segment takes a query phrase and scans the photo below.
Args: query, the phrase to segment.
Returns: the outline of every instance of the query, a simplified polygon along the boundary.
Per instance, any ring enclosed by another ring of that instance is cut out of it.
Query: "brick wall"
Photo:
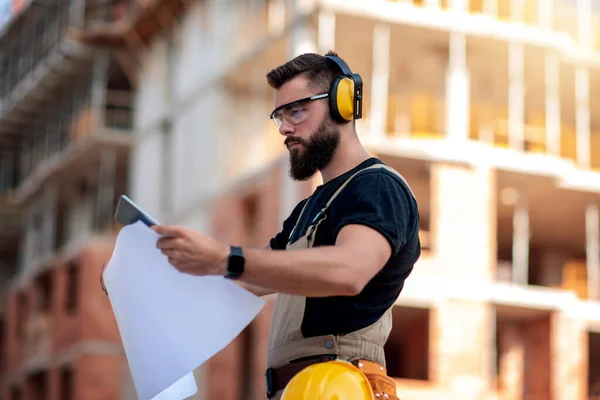
[[[560,312],[553,315],[551,326],[551,330],[552,338],[551,342],[552,360],[552,384],[553,400],[587,400],[588,347],[588,336],[585,323],[572,317],[566,313]]]
[[[557,365],[563,362],[568,366],[578,359],[572,353],[563,353],[564,359],[557,358],[556,347],[557,339],[554,318],[549,315],[543,315],[538,317],[505,319],[498,323],[498,358],[499,362],[498,377],[499,390],[503,400],[537,399],[541,400],[564,399],[583,400],[572,390],[573,385],[577,386],[578,379],[577,375],[563,375],[563,380],[556,379]],[[572,348],[575,353],[579,350]],[[571,372],[578,372],[571,369]]]
[[[110,243],[90,248],[84,253],[80,257],[82,267],[80,276],[81,280],[79,286],[81,290],[81,338],[87,340],[99,340],[112,342],[120,345],[121,340],[115,318],[108,298],[101,289],[100,283],[100,279],[103,263],[108,261],[112,253],[114,244]]]
[[[280,230],[279,215],[280,193],[282,172],[279,166],[270,171],[256,182],[252,182],[235,192],[226,194],[215,200],[212,210],[213,222],[213,234],[216,239],[226,242],[244,245],[253,241],[256,247],[262,247],[268,244],[270,239]],[[265,392],[264,372],[266,368],[266,357],[268,333],[272,313],[273,303],[268,303],[250,325],[229,345],[207,362],[204,369],[206,376],[206,400],[234,399],[239,397],[243,379],[242,374],[246,374],[250,387],[247,399],[263,399]],[[255,196],[255,216],[256,236],[252,239],[245,234],[244,221],[249,217],[245,199],[253,195]]]
[[[465,279],[473,284],[489,282],[492,278],[496,259],[496,228],[495,175],[490,169],[438,163],[431,166],[431,199],[430,232],[432,244],[432,254],[436,261],[429,273],[434,273],[437,279],[443,278],[450,294],[453,281],[465,283]],[[431,375],[433,383],[447,389],[449,397],[464,399],[478,399],[488,392],[490,384],[491,346],[489,335],[492,315],[489,306],[483,302],[460,300],[451,297],[439,302],[433,314],[434,320],[432,324]]]
[[[28,279],[23,286],[11,288],[8,295],[6,338],[6,363],[8,367],[6,375],[10,377],[9,386],[4,388],[6,397],[13,386],[23,390],[24,400],[39,398],[35,388],[41,386],[35,382],[29,370],[23,369],[24,363],[40,371],[45,383],[45,394],[51,399],[58,398],[62,386],[58,382],[61,378],[61,367],[72,367],[76,386],[75,399],[117,399],[122,385],[120,379],[125,360],[121,350],[121,341],[109,301],[101,289],[99,280],[103,262],[107,261],[112,253],[113,243],[93,239],[73,256],[66,259],[56,259],[47,271],[49,298],[43,296],[37,275]],[[25,312],[18,307],[19,298],[27,298],[27,307]],[[25,329],[21,335],[17,335],[16,324],[22,324]],[[100,393],[98,398],[89,393]]]
[[[434,360],[432,364],[432,376],[436,379],[435,383],[449,389],[449,394],[463,400],[479,400],[487,390],[489,382],[487,373],[488,369],[488,364],[492,362],[487,336],[489,331],[491,317],[489,308],[483,303],[449,299],[439,304],[434,315],[437,317],[432,326],[435,330],[434,337],[436,341],[432,344]]]
[[[525,338],[526,349],[525,352],[525,387],[524,398],[528,400],[550,400],[553,398],[550,384],[551,378],[551,364],[557,361],[550,358],[550,339],[551,333],[549,316],[527,322],[523,327],[523,334]]]
[[[79,400],[120,400],[122,391],[123,383],[122,378],[124,365],[122,357],[113,355],[87,355],[79,358],[76,362],[74,380],[75,384],[73,390],[74,395],[73,398]]]
[[[525,339],[521,332],[519,324],[515,323],[503,323],[497,325],[498,335],[498,388],[504,400],[521,400],[524,389],[525,355]]]

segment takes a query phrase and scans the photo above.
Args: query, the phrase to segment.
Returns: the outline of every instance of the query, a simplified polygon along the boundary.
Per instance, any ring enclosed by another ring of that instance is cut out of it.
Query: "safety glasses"
[[[328,97],[328,92],[301,99],[279,106],[270,114],[270,118],[275,124],[277,128],[280,128],[284,119],[294,125],[300,124],[307,119],[310,114],[306,109],[305,104],[312,101],[322,99]]]

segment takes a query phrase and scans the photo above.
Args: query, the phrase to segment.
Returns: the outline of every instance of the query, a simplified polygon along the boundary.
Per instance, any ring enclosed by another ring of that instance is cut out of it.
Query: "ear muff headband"
[[[354,119],[360,119],[362,116],[362,79],[360,75],[352,73],[350,69],[346,63],[338,57],[330,56],[326,56],[326,58],[336,63],[344,75],[339,77],[332,83],[329,94],[329,101],[331,114],[334,120],[341,122],[348,122]]]

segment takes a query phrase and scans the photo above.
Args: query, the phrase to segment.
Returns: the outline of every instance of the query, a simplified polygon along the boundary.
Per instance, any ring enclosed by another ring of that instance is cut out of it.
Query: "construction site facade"
[[[75,0],[45,1],[13,1],[12,15],[1,28],[0,41],[0,256],[2,333],[1,337],[0,398],[12,400],[79,399],[116,399],[122,397],[124,366],[122,346],[109,301],[99,288],[99,276],[103,263],[112,253],[116,229],[112,223],[115,200],[128,186],[127,172],[134,102],[132,86],[115,57],[108,52],[99,52],[68,38],[70,33],[118,18],[119,7],[112,8],[113,15],[106,14],[108,7],[95,7],[100,2]]]
[[[1,261],[0,271],[7,279],[3,289],[2,381],[0,391],[8,399],[136,399],[110,303],[98,284],[103,261],[110,257],[118,229],[112,222],[115,200],[124,192],[161,222],[185,225],[232,244],[264,248],[296,204],[311,194],[320,178],[298,183],[289,178],[285,141],[268,117],[275,104],[265,74],[298,54],[335,50],[364,81],[363,118],[355,122],[359,137],[369,152],[400,172],[413,188],[420,209],[422,254],[393,309],[394,326],[385,349],[388,374],[395,379],[401,400],[455,399],[466,400],[600,400],[600,112],[600,41],[600,11],[592,0],[203,0],[139,0],[94,7],[102,2],[69,0],[54,8],[34,0],[10,21],[0,37]],[[257,317],[233,342],[195,371],[199,391],[193,399],[265,399],[266,347],[274,295]]]

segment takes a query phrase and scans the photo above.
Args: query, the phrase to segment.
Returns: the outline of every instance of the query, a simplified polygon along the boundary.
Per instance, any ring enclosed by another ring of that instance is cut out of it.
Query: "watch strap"
[[[230,254],[228,260],[227,271],[225,277],[229,279],[237,279],[244,273],[245,260],[242,248],[238,246],[230,246]]]

